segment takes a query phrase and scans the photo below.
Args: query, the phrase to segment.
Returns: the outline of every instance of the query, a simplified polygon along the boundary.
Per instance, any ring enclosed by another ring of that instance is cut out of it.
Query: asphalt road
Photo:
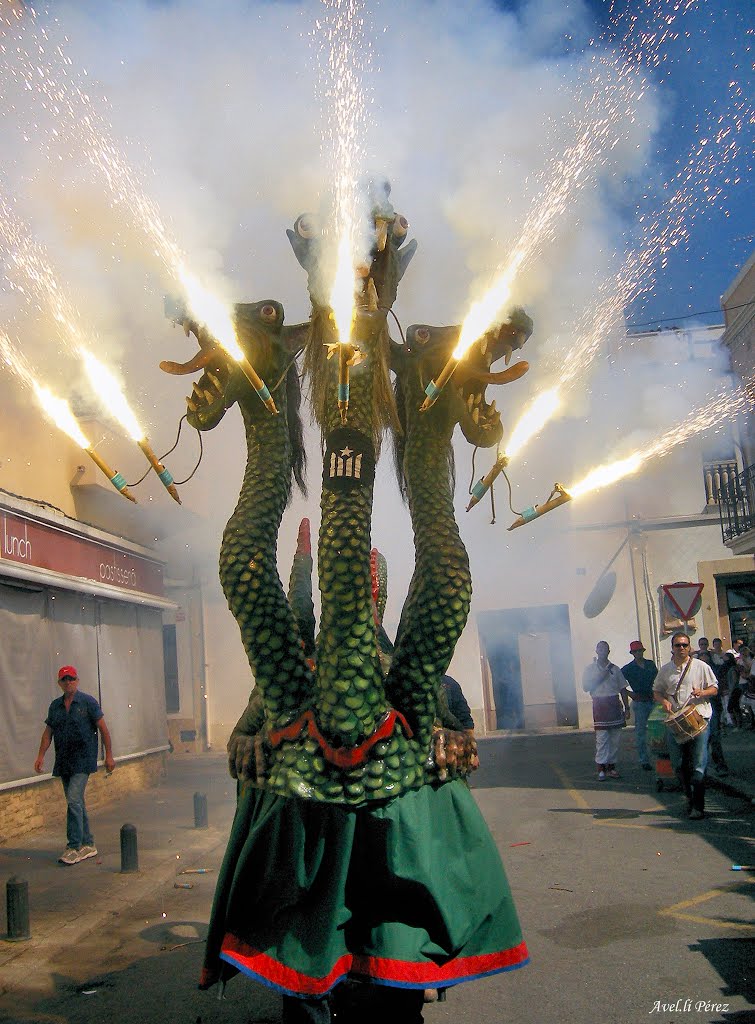
[[[631,1024],[642,1021],[660,1024],[755,1022],[755,929],[752,898],[755,891],[755,873],[731,872],[732,863],[753,864],[753,806],[740,799],[709,790],[708,817],[698,824],[686,820],[680,794],[655,792],[653,775],[629,767],[621,780],[599,784],[594,772],[591,735],[574,733],[482,740],[482,767],[475,777],[474,791],[501,851],[531,953],[528,967],[450,990],[446,1001],[427,1006],[426,1024],[501,1024],[510,1020],[542,1024]],[[279,997],[241,976],[231,981],[221,1002],[215,989],[204,994],[195,988],[214,885],[214,874],[191,876],[192,890],[174,889],[172,879],[130,906],[121,906],[110,922],[64,950],[21,990],[0,1000],[0,1021],[16,1024],[80,1024],[170,1022],[185,1024],[247,1024],[279,1020]],[[205,866],[218,870],[221,847],[207,856]]]

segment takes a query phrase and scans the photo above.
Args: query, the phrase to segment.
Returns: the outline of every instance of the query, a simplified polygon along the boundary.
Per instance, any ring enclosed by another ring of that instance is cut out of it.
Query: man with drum
[[[689,819],[699,820],[704,817],[705,776],[708,752],[708,728],[712,710],[709,699],[717,694],[718,688],[716,677],[709,665],[701,659],[690,657],[690,639],[685,633],[679,632],[672,635],[672,660],[660,668],[654,684],[653,693],[655,701],[663,706],[669,716],[667,723],[668,748],[672,766],[680,780],[688,799]]]

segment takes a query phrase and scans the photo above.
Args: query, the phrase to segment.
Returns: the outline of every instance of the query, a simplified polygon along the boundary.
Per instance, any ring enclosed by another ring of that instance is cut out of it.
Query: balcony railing
[[[738,465],[734,459],[727,460],[706,461],[703,466],[706,500],[706,506],[717,506],[721,504],[722,496],[729,495],[739,473]]]
[[[725,543],[755,529],[755,466],[749,466],[740,473],[731,473],[727,475],[725,484],[721,481],[717,494],[723,539]]]

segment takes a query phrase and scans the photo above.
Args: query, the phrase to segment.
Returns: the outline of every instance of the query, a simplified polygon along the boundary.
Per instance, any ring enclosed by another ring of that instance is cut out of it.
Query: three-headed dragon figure
[[[472,588],[469,561],[454,515],[452,436],[457,424],[471,445],[495,449],[504,432],[495,403],[486,403],[486,387],[521,377],[524,363],[494,373],[490,365],[524,345],[533,323],[520,309],[476,342],[430,409],[420,412],[428,382],[437,378],[458,340],[460,327],[411,326],[400,343],[391,338],[387,318],[417,243],[406,241],[408,222],[392,209],[387,185],[373,205],[375,236],[370,266],[358,281],[346,423],[336,400],[339,379],[338,340],[331,311],[321,300],[323,235],[314,217],[301,215],[287,236],[307,276],[312,308],[309,322],[287,327],[281,303],[271,300],[235,306],[235,331],[243,353],[270,388],[276,416],[203,326],[187,318],[183,327],[197,336],[201,351],[187,363],[162,363],[168,373],[203,371],[188,402],[188,422],[198,430],[212,430],[237,403],[246,429],[247,461],[239,502],[223,532],[219,578],[238,625],[256,685],[228,743],[231,773],[240,780],[237,810],[215,897],[201,987],[224,981],[239,970],[293,998],[322,1000],[347,977],[413,995],[524,965],[528,957],[500,857],[465,780],[478,761],[474,739],[449,713],[440,684],[469,614]],[[383,633],[384,567],[370,547],[376,459],[385,433],[392,434],[400,488],[408,504],[414,537],[415,567],[393,645]],[[322,433],[323,470],[317,562],[321,611],[317,634],[311,592],[312,561],[307,522],[303,522],[287,594],[277,571],[277,537],[295,479],[303,487],[303,434],[300,416],[299,356],[315,420]]]

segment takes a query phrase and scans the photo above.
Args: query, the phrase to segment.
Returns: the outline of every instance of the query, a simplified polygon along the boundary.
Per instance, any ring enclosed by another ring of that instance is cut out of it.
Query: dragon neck
[[[428,412],[418,412],[424,396],[418,372],[414,369],[405,378],[405,443],[403,469],[414,537],[415,568],[399,626],[393,659],[386,683],[386,690],[391,703],[405,714],[420,741],[429,739],[436,712],[439,680],[449,665],[456,644],[466,624],[471,600],[471,577],[467,553],[460,536],[454,513],[451,464],[451,440],[456,421],[449,411],[450,395],[443,395]]]
[[[224,531],[220,556],[220,579],[231,611],[238,623],[247,656],[270,723],[277,725],[287,722],[311,696],[312,678],[304,658],[297,627],[277,570],[277,535],[291,489],[291,450],[288,433],[285,389],[276,394],[280,415],[272,417],[256,397],[241,406],[246,432],[247,462],[238,503]]]

